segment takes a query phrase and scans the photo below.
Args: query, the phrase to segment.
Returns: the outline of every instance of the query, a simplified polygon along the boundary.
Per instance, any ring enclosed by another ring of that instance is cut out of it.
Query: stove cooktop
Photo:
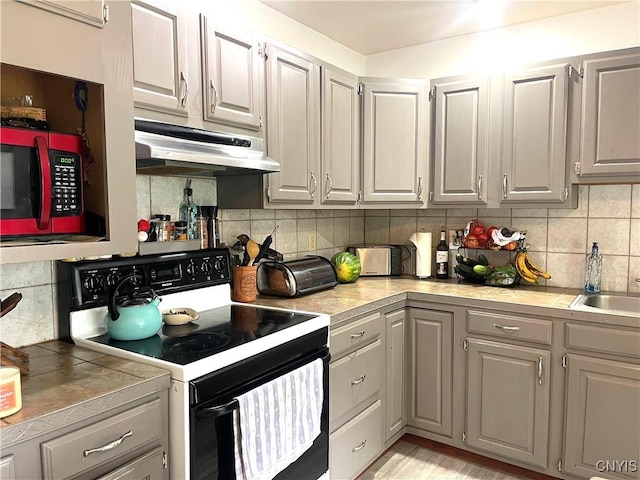
[[[303,313],[250,306],[231,304],[203,311],[197,321],[178,326],[164,325],[159,333],[147,339],[134,341],[118,341],[105,334],[87,339],[94,342],[180,365],[186,365],[262,338],[314,318],[315,316]]]

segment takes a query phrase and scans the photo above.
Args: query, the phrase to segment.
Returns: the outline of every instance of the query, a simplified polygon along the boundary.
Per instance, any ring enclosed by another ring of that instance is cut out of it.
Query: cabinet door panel
[[[547,456],[550,386],[548,371],[550,364],[550,352],[546,351],[474,339],[468,339],[467,409],[467,445],[509,458],[542,467],[547,467]]]
[[[434,159],[433,203],[463,203],[486,204],[487,163],[488,147],[489,82],[485,77],[474,80],[435,84],[436,94],[435,102]]]
[[[503,149],[503,201],[534,201],[563,202],[566,173],[566,136],[568,93],[568,72],[565,64],[529,70],[505,76],[505,89]]]
[[[164,451],[162,447],[157,447],[149,452],[133,460],[104,476],[99,477],[97,480],[133,480],[138,479],[142,480],[161,479],[165,477],[165,469],[163,465],[164,461]]]
[[[260,102],[261,68],[262,64],[258,41],[252,34],[235,32],[225,32],[215,28],[205,15],[201,15],[201,24],[204,54],[203,77],[204,75],[203,90],[205,96],[204,119],[251,129],[259,130],[261,122]]]
[[[424,123],[426,91],[424,83],[409,84],[376,82],[365,82],[364,91],[364,160],[363,165],[364,175],[363,202],[412,202],[421,204],[426,174],[426,144]]]
[[[355,203],[360,186],[360,114],[357,89],[358,85],[358,77],[351,75],[345,74],[323,67],[322,82],[322,140],[323,144],[322,153],[322,203]]]
[[[136,107],[187,116],[188,82],[186,64],[186,27],[184,15],[180,15],[176,6],[166,2],[133,0],[131,4],[132,12],[133,42],[134,102]]]
[[[270,156],[280,163],[281,172],[269,174],[268,201],[293,201],[298,203],[313,204],[318,195],[319,177],[319,67],[305,59],[270,46],[267,67],[268,150]]]
[[[564,464],[566,472],[582,477],[602,476],[603,462],[610,461],[605,476],[615,478],[636,479],[640,478],[640,473],[637,467],[634,472],[625,461],[640,459],[640,437],[638,433],[640,422],[640,366],[618,362],[572,355],[568,355],[568,374],[566,401],[566,424]]]
[[[66,0],[16,0],[24,3],[53,12],[96,27],[103,28],[106,24],[108,20],[108,8],[104,0],[64,1]]]
[[[410,309],[410,329],[409,333],[411,353],[410,358],[410,382],[409,417],[408,421],[410,425],[443,435],[451,436],[452,381],[452,314],[448,313],[417,309]]]
[[[405,371],[405,351],[404,347],[405,337],[405,310],[401,309],[386,315],[386,386],[385,442],[403,428],[406,422],[404,385]]]
[[[637,177],[640,173],[640,143],[637,138],[640,127],[640,55],[636,54],[584,61],[582,122],[581,135],[581,175],[587,176],[598,175],[616,175],[633,174]]]

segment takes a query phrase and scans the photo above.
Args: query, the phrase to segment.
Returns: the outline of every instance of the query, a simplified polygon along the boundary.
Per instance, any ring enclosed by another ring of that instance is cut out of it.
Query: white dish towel
[[[237,397],[239,409],[234,411],[235,459],[236,479],[241,480],[270,480],[301,456],[311,445],[320,432],[320,420],[323,403],[323,361],[318,359]]]

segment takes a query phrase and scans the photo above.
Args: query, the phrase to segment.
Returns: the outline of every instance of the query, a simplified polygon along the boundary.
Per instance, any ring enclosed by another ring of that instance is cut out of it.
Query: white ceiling
[[[590,0],[586,1],[570,0],[422,0],[416,1],[394,0],[259,0],[264,4],[346,46],[364,55],[411,46],[460,35],[493,29],[589,9],[593,9],[620,3],[626,3],[630,0]]]

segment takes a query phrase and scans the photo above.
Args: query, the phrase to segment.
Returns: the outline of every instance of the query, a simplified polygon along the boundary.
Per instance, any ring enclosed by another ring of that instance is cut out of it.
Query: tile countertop
[[[90,417],[106,409],[117,406],[130,396],[139,397],[168,388],[170,381],[169,372],[155,367],[129,361],[59,341],[51,341],[19,349],[29,355],[30,374],[21,376],[22,406],[21,410],[0,420],[0,445],[6,446],[47,432],[66,425],[74,421]]]
[[[500,310],[505,308],[513,312],[572,320],[587,321],[640,328],[640,313],[636,316],[609,315],[575,310],[568,308],[572,301],[581,294],[582,290],[534,285],[521,285],[511,288],[506,288],[460,283],[455,279],[443,280],[419,280],[412,276],[405,275],[396,277],[360,277],[354,284],[338,284],[335,288],[300,297],[293,298],[259,295],[255,303],[261,305],[323,313],[330,315],[332,325],[336,325],[356,316],[405,300],[430,302],[443,304]]]

